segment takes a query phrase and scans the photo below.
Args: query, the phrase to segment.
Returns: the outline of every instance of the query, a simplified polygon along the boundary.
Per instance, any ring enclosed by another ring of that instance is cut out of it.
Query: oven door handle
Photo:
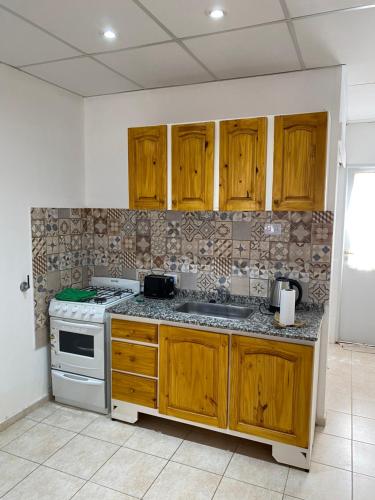
[[[102,380],[98,380],[67,373],[62,373],[54,371],[54,375],[58,378],[74,380],[72,381],[88,385],[100,385],[104,382]]]

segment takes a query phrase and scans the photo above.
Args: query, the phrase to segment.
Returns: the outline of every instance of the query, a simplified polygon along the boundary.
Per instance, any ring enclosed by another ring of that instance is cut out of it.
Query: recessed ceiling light
[[[224,15],[224,11],[221,9],[214,9],[210,11],[209,12],[209,16],[214,19],[221,19]]]
[[[113,39],[117,38],[117,35],[113,30],[109,29],[105,31],[104,32],[103,34],[104,38],[112,40]]]

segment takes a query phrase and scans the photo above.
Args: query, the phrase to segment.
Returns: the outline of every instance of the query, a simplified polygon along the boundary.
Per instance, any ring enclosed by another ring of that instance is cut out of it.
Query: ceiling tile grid
[[[150,88],[187,84],[289,71],[347,63],[350,84],[375,83],[375,59],[372,54],[375,41],[375,1],[353,0],[0,0],[0,61],[83,96],[88,96]],[[216,21],[208,15],[213,8],[222,8],[225,15]],[[118,36],[113,40],[106,40],[102,33],[107,29],[112,29]]]
[[[279,0],[141,0],[142,4],[151,12],[171,31],[178,37],[186,37],[230,29],[245,27],[274,21],[284,19],[283,12]],[[212,19],[207,14],[215,8],[221,8],[224,12],[224,17],[219,20]]]
[[[11,14],[4,10],[0,9],[0,60],[12,66],[20,66],[24,64],[29,64],[69,57],[74,56],[79,54],[79,52],[42,31],[37,29],[27,22]]]
[[[188,84],[212,80],[210,74],[203,68],[186,52],[177,44],[177,43],[172,42],[164,44],[156,45],[141,48],[103,54],[95,57],[114,69],[138,82],[144,87],[158,87],[174,85]]]
[[[216,75],[220,78],[231,78],[301,69],[286,23],[279,23],[233,32],[229,32],[184,40],[187,47]]]
[[[166,40],[170,38],[164,31],[131,0],[1,0],[0,4],[4,5],[16,13],[28,19],[34,23],[73,45],[84,52],[89,53],[118,49]],[[115,40],[106,40],[100,35],[106,30],[110,28],[119,34]]]
[[[371,9],[339,12],[321,16],[314,16],[293,21],[297,38],[305,63],[307,67],[315,67],[332,65],[344,63],[348,65],[348,78],[349,84],[375,82],[375,59],[374,55],[375,37],[375,8]]]
[[[46,64],[42,64],[24,67],[24,71],[28,73],[67,89],[85,97],[96,95],[136,90],[140,88],[119,75],[111,71],[101,64],[88,57],[81,57],[77,58],[58,61]]]

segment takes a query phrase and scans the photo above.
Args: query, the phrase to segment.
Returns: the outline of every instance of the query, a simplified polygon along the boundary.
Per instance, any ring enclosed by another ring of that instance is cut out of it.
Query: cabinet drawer
[[[157,376],[157,348],[134,344],[112,341],[112,368],[117,370],[128,371],[148,376]]]
[[[158,342],[158,326],[154,324],[144,323],[134,321],[120,320],[116,319],[112,319],[112,330],[111,334],[113,338],[119,338],[130,339],[142,342],[154,343],[157,344]]]
[[[156,401],[157,401],[157,384],[155,380],[145,378],[134,375],[125,374],[113,371],[112,374],[112,399],[115,399],[135,404],[137,404],[153,408],[157,407]]]

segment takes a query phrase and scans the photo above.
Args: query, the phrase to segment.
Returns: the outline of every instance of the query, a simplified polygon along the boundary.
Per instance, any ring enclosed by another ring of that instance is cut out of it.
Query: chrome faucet
[[[216,289],[217,295],[219,302],[224,303],[228,302],[230,299],[230,294],[229,290],[225,287],[223,286],[221,286]]]

